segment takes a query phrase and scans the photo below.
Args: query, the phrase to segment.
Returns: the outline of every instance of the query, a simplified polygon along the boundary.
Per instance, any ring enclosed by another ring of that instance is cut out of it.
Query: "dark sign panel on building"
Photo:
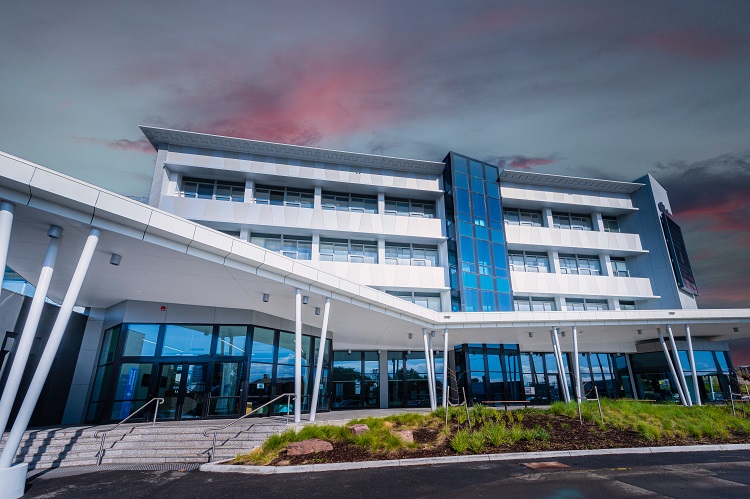
[[[690,262],[681,229],[678,224],[667,215],[664,211],[661,216],[663,228],[672,263],[674,272],[679,286],[684,290],[694,295],[699,294]]]

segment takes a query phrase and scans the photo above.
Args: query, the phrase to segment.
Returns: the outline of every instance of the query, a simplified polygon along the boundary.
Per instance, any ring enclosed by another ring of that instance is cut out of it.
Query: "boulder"
[[[313,438],[303,441],[290,443],[286,446],[287,456],[295,456],[311,454],[321,452],[332,451],[333,447],[331,443],[323,440]]]
[[[414,442],[413,431],[411,430],[392,430],[392,432],[391,433],[399,437],[403,442],[408,444]]]
[[[368,431],[369,431],[369,427],[367,425],[363,424],[354,424],[356,425],[349,426],[350,431],[355,435],[360,435]]]

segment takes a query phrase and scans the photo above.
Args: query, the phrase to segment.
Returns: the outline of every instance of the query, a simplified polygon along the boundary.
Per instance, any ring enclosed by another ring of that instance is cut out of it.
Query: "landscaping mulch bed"
[[[750,443],[750,435],[732,435],[727,438],[663,438],[656,441],[646,439],[635,431],[601,427],[594,423],[584,421],[583,426],[576,420],[565,416],[548,414],[526,414],[519,424],[526,428],[542,427],[551,435],[549,440],[520,441],[513,444],[494,447],[487,444],[481,453],[505,453],[562,450],[569,450],[664,446],[699,445],[737,443]],[[350,462],[413,458],[452,456],[457,454],[451,447],[447,438],[440,439],[440,428],[418,428],[413,431],[415,443],[423,445],[423,448],[406,448],[388,453],[384,452],[376,453],[351,444],[333,443],[334,450],[310,455],[289,457],[283,449],[269,465],[273,466]],[[458,429],[454,424],[452,430]],[[465,454],[473,454],[470,450]]]

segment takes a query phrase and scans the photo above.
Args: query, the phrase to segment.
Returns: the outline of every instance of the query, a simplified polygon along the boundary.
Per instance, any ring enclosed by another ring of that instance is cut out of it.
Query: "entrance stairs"
[[[208,462],[214,434],[208,431],[208,437],[202,435],[206,429],[224,426],[232,420],[201,420],[203,421],[157,422],[153,427],[150,423],[124,424],[106,434],[102,464],[138,464],[142,465],[161,464],[191,464]],[[29,430],[25,434],[13,463],[29,462],[29,469],[55,468],[62,466],[84,466],[97,464],[102,436],[95,437],[95,432],[111,428],[115,425],[62,427]],[[261,444],[267,437],[284,431],[287,427],[284,418],[253,418],[239,422],[227,429],[217,432],[215,461],[235,457]],[[8,433],[0,441],[0,447],[4,446]]]

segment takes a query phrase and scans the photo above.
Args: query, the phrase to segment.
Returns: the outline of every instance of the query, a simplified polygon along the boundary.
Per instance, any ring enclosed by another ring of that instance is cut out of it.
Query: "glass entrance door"
[[[164,398],[164,403],[160,405],[157,417],[161,419],[170,419],[177,420],[204,418],[205,401],[207,392],[206,386],[207,370],[207,364],[203,363],[192,364],[188,363],[172,363],[170,364],[160,364],[157,392],[157,396]]]

